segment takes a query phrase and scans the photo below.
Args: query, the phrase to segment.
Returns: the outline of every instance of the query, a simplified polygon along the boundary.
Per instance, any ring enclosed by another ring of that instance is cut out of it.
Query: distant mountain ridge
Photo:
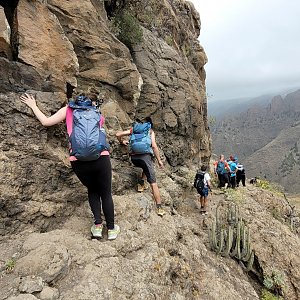
[[[279,92],[275,92],[261,95],[256,97],[246,97],[230,99],[222,100],[208,100],[208,115],[215,117],[219,120],[232,112],[238,113],[243,112],[250,108],[254,106],[266,107],[271,101],[274,96],[280,95],[284,98],[289,94],[294,92],[298,89],[297,88],[289,89],[283,90]]]
[[[256,176],[265,177],[280,184],[285,187],[286,191],[296,193],[300,193],[300,187],[299,183],[300,175],[300,140],[299,142],[300,134],[300,123],[297,126],[291,127],[281,131],[277,137],[265,146],[254,153],[245,159],[244,163],[247,167],[247,173],[251,176]]]
[[[270,103],[264,107],[260,105],[253,105],[245,111],[240,113],[234,113],[219,120],[212,130],[213,148],[214,153],[234,154],[238,155],[239,159],[247,166],[247,177],[257,175],[264,176],[268,179],[276,181],[284,185],[287,191],[294,192],[300,192],[300,185],[296,184],[300,178],[300,172],[299,170],[300,162],[298,150],[300,137],[300,89],[288,94],[284,98],[280,95],[273,97]]]

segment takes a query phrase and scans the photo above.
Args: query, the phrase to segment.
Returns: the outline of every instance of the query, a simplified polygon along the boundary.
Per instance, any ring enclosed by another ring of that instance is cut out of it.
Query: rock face
[[[116,144],[115,134],[117,130],[129,128],[135,117],[151,116],[155,125],[158,143],[161,148],[162,157],[174,168],[201,158],[203,162],[208,162],[210,155],[210,136],[207,125],[204,73],[203,65],[206,61],[205,53],[197,41],[200,25],[199,16],[191,4],[164,1],[161,7],[166,12],[161,16],[157,16],[157,26],[140,21],[140,26],[144,34],[143,41],[129,50],[114,34],[108,16],[111,17],[113,2],[95,1],[86,0],[82,1],[35,1],[21,0],[19,1],[0,1],[1,8],[0,13],[1,38],[0,53],[0,111],[1,157],[0,168],[2,176],[0,182],[1,192],[1,234],[18,230],[24,226],[46,230],[57,223],[57,219],[64,219],[85,197],[84,190],[70,170],[66,152],[67,145],[64,124],[47,129],[42,127],[29,109],[19,101],[20,94],[26,91],[36,95],[38,104],[43,111],[49,115],[57,111],[63,105],[74,89],[85,90],[89,86],[94,86],[100,91],[104,101],[101,109],[106,118],[106,124],[112,149],[113,166],[116,171],[114,178],[120,181],[117,185],[113,183],[115,193],[121,193],[123,187],[130,187],[134,179],[129,168],[126,173],[130,181],[122,181],[118,170],[126,168],[124,154]],[[169,45],[163,38],[169,30],[174,36],[174,43]],[[194,47],[187,53],[182,52],[182,47],[188,43]],[[141,5],[131,6],[130,14],[135,15]],[[170,17],[174,18],[168,26],[158,26]],[[149,8],[156,9],[155,3],[147,3]],[[69,200],[74,204],[66,210]],[[122,10],[128,11],[127,5],[127,1]],[[186,27],[183,35],[182,26]],[[146,4],[141,0],[140,5]]]
[[[290,231],[286,224],[276,223],[276,232],[284,232],[287,245],[292,245],[292,249],[286,248],[280,235],[280,246],[273,240],[260,240],[264,235],[258,231],[253,236],[253,243],[258,245],[255,258],[258,265],[252,271],[253,279],[232,259],[220,257],[209,249],[209,230],[213,215],[201,217],[195,201],[196,196],[190,189],[198,162],[208,163],[210,156],[210,137],[207,121],[204,66],[207,60],[204,50],[197,41],[200,29],[200,18],[191,3],[177,0],[151,1],[107,1],[85,0],[77,1],[33,0],[1,1],[0,26],[5,27],[0,36],[0,175],[0,233],[1,237],[0,258],[0,300],[11,299],[210,299],[259,299],[264,271],[274,263],[266,259],[270,252],[284,273],[287,287],[284,295],[293,300],[299,296],[299,261],[292,251],[299,248],[298,233]],[[63,106],[74,89],[85,90],[90,85],[99,89],[104,100],[101,110],[106,117],[106,126],[112,150],[113,190],[117,222],[122,229],[117,241],[107,241],[106,231],[103,241],[91,240],[89,230],[92,220],[85,190],[71,170],[67,157],[67,143],[64,124],[48,128],[41,126],[31,111],[20,102],[19,95],[25,91],[35,95],[39,108],[49,116]],[[117,130],[129,128],[135,117],[143,118],[152,116],[158,141],[166,168],[157,172],[158,183],[167,215],[162,219],[155,214],[151,193],[137,194],[134,189],[138,170],[128,164],[127,150],[119,146],[114,136]],[[143,40],[128,47],[119,39],[111,21],[121,10],[135,16],[143,33]],[[249,224],[254,211],[259,217],[258,201],[253,200],[256,191],[244,190],[249,198],[243,205]],[[263,207],[263,219],[251,222],[253,232],[260,226],[267,231],[274,220],[268,212],[268,207]],[[213,210],[219,201],[226,201],[222,195],[215,195],[211,205]],[[285,249],[289,249],[290,259],[280,259]],[[279,255],[271,253],[269,249],[278,249]]]
[[[0,9],[0,56],[3,57],[10,59],[12,56],[11,48],[10,46],[11,30],[6,18],[4,10],[1,6]]]

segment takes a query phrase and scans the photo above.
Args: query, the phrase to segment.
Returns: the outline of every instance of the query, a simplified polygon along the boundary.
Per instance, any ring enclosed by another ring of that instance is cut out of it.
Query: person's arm
[[[236,174],[238,169],[237,165],[235,165],[235,169],[234,173]]]
[[[160,167],[163,167],[163,162],[161,160],[158,147],[155,139],[155,135],[153,130],[151,130],[151,143],[152,143],[151,145],[155,156],[157,160]]]
[[[131,129],[124,131],[120,131],[116,133],[116,136],[118,140],[121,145],[128,145],[129,141],[128,143],[128,140],[123,140],[122,137],[127,136],[131,134]]]
[[[45,126],[51,126],[57,124],[61,122],[66,119],[66,114],[67,106],[64,107],[59,110],[54,114],[52,116],[48,117],[38,108],[35,98],[31,95],[26,93],[21,96],[20,95],[20,100],[30,108],[31,108],[34,114],[44,127]]]
[[[211,191],[211,180],[210,182],[211,179],[209,174],[207,173],[205,173],[204,177],[205,175],[205,179],[207,184],[208,189]]]
[[[216,176],[217,172],[217,168],[218,162],[217,160],[214,164],[214,173]]]
[[[230,172],[231,172],[231,170],[229,164],[226,162],[224,162],[225,168],[226,169]]]

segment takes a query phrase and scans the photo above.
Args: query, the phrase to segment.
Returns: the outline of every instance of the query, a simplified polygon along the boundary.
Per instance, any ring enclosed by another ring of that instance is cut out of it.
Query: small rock
[[[36,300],[39,299],[34,296],[35,295],[30,294],[19,294],[21,295],[11,297],[6,300]]]
[[[58,299],[60,294],[58,289],[45,286],[43,290],[37,296],[42,300],[54,300]]]
[[[63,277],[68,273],[71,260],[70,256],[66,247],[62,245],[57,245],[53,243],[48,243],[39,246],[35,249],[31,251],[25,256],[19,259],[17,264],[15,270],[20,276],[37,275],[43,278],[44,281],[48,283],[53,282]]]
[[[31,293],[38,292],[42,291],[43,287],[43,281],[41,277],[31,276],[27,276],[22,278],[21,279],[19,287],[19,291],[25,293]]]

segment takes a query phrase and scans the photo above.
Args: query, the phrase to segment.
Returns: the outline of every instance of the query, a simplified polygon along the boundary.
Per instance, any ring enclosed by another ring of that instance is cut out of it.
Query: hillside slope
[[[233,299],[250,300],[259,299],[263,284],[263,280],[273,272],[280,272],[283,282],[280,290],[284,295],[284,299],[295,300],[300,298],[300,263],[298,252],[300,246],[299,229],[299,213],[293,212],[293,231],[289,226],[291,221],[290,206],[280,195],[250,185],[235,191],[227,191],[224,195],[216,190],[210,200],[210,214],[206,217],[201,216],[195,192],[189,187],[184,188],[192,174],[190,170],[182,169],[181,176],[171,178],[162,172],[158,172],[158,178],[168,213],[162,218],[158,217],[153,210],[153,203],[149,191],[139,195],[130,187],[123,196],[115,196],[116,219],[122,230],[118,239],[112,242],[106,240],[106,236],[100,241],[89,239],[90,212],[85,201],[79,206],[69,218],[43,233],[27,231],[2,239],[0,252],[1,262],[1,300],[42,299],[74,299],[78,300],[115,299],[194,299],[229,300]],[[239,263],[233,259],[220,256],[211,251],[209,234],[215,215],[216,206],[225,207],[230,203],[237,203],[242,217],[250,229],[251,245],[255,252],[254,264],[251,271],[247,274]],[[6,267],[11,260],[10,268]]]
[[[265,146],[254,153],[245,159],[244,162],[247,167],[247,173],[249,177],[258,176],[273,180],[285,187],[286,191],[294,193],[300,193],[299,179],[300,177],[300,155],[299,151],[300,143],[300,125],[299,125],[281,131],[277,137]]]
[[[298,155],[297,144],[300,136],[299,132],[300,108],[300,89],[287,95],[283,98],[280,96],[275,96],[267,107],[253,106],[246,111],[241,113],[233,114],[229,117],[225,117],[217,123],[212,131],[213,147],[214,153],[223,153],[228,156],[234,154],[238,156],[240,161],[245,164],[248,171],[248,177],[265,175],[272,181],[276,181],[284,185],[287,191],[296,193],[300,190],[296,183],[299,179],[299,171],[297,165],[298,161],[297,159]],[[286,166],[291,164],[294,166]]]

